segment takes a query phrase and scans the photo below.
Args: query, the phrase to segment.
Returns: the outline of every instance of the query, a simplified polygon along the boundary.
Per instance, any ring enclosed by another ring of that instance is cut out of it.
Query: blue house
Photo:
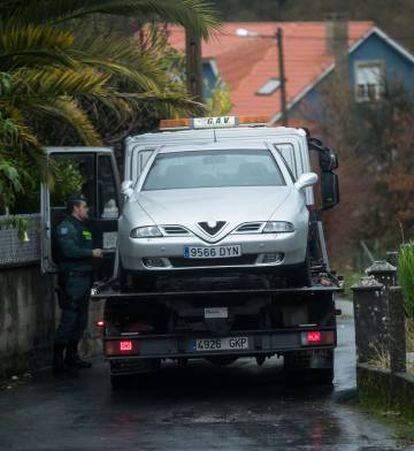
[[[414,56],[399,43],[377,27],[371,22],[349,22],[329,20],[322,22],[244,22],[226,23],[216,35],[202,46],[205,98],[211,97],[211,91],[220,79],[226,84],[231,92],[233,106],[231,113],[237,115],[267,115],[272,123],[277,123],[281,116],[281,83],[279,71],[276,31],[281,28],[283,35],[284,62],[289,118],[293,126],[307,120],[305,111],[320,104],[321,89],[337,68],[338,61],[347,55],[347,78],[351,92],[357,102],[371,102],[380,98],[384,90],[385,83],[395,81],[404,83],[408,89],[414,90]],[[184,33],[176,26],[170,28],[170,44],[178,49],[185,50]],[[341,49],[337,43],[343,42]]]

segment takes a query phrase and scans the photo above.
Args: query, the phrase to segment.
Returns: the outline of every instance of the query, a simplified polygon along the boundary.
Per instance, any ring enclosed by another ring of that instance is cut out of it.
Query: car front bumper
[[[307,230],[297,230],[291,233],[267,234],[251,234],[229,235],[218,243],[208,244],[196,236],[180,237],[142,238],[137,239],[128,237],[120,243],[120,253],[124,270],[156,273],[204,269],[225,269],[259,268],[296,265],[304,262],[306,258],[307,240]],[[184,257],[184,247],[189,246],[200,247],[223,246],[234,246],[241,245],[241,257],[235,257],[206,259],[190,259]],[[278,258],[269,263],[269,254],[278,254]],[[156,259],[159,266],[149,265],[147,261]]]

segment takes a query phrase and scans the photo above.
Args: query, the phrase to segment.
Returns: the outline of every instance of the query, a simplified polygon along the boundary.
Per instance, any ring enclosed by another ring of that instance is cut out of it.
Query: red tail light
[[[126,340],[124,341],[120,341],[119,344],[119,350],[121,353],[124,352],[129,352],[133,350],[133,342],[130,340]]]
[[[105,326],[105,322],[102,320],[98,321],[97,320],[96,326],[99,328],[103,328]]]
[[[307,331],[301,333],[301,340],[302,346],[306,346],[331,345],[335,344],[335,335],[333,331]]]
[[[307,333],[307,342],[310,343],[320,343],[322,340],[322,336],[320,331],[312,331]]]
[[[105,342],[105,354],[107,357],[127,355],[139,355],[140,351],[140,347],[138,342],[134,340],[111,340]]]

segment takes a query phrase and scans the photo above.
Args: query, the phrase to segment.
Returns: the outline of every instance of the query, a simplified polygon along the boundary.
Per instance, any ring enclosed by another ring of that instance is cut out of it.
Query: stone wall
[[[54,289],[54,278],[50,275],[41,275],[39,264],[29,266],[0,269],[0,376],[17,370],[41,368],[50,365],[54,333],[60,312],[56,305]],[[102,303],[91,303],[90,324],[82,347],[86,354],[95,355],[101,351],[100,333],[95,326],[97,320],[102,314]]]

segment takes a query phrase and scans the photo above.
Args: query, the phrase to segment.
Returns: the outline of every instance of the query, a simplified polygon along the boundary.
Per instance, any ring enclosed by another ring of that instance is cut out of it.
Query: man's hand
[[[93,249],[92,252],[92,256],[95,258],[102,258],[103,256],[103,250],[98,248],[97,249]]]

